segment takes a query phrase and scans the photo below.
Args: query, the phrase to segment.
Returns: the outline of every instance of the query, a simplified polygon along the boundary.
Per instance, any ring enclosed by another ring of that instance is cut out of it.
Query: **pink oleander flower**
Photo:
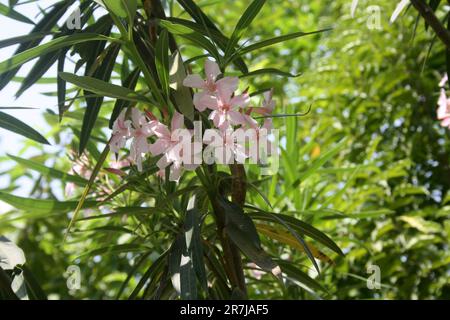
[[[441,93],[438,102],[437,116],[438,120],[441,120],[441,126],[450,128],[450,99],[447,98],[446,93],[444,89],[441,89]]]
[[[233,125],[241,125],[245,124],[245,120],[243,116],[239,110],[246,107],[249,104],[250,100],[248,93],[244,93],[240,95],[234,96],[232,92],[230,87],[223,86],[218,88],[217,97],[208,101],[207,107],[213,110],[209,115],[209,119],[213,121],[214,125],[218,128],[223,131],[229,129]]]
[[[272,145],[270,141],[268,140],[268,136],[273,128],[273,122],[271,118],[266,118],[261,127],[258,122],[249,115],[248,114],[244,114],[245,123],[244,128],[251,129],[255,131],[255,136],[254,141],[251,142],[246,152],[247,156],[251,158],[255,157],[258,162],[261,160],[260,148],[264,145],[266,146],[267,156],[271,155],[271,151]],[[252,149],[253,144],[256,148],[256,154],[250,154]],[[265,135],[261,134],[262,129],[266,130]]]
[[[113,125],[113,132],[112,137],[110,143],[110,148],[115,154],[119,153],[120,149],[124,147],[126,143],[130,136],[130,132],[131,122],[130,120],[125,120],[126,110],[123,110],[120,114],[116,120]]]
[[[148,122],[146,116],[136,108],[133,108],[131,113],[132,123],[132,127],[130,130],[130,136],[132,137],[132,141],[130,149],[130,158],[135,162],[137,166],[139,171],[142,171],[142,154],[149,152],[149,144],[147,139],[154,134],[153,128],[156,124],[156,121],[152,121]]]
[[[234,159],[239,163],[243,163],[248,156],[247,155],[245,146],[239,142],[236,138],[234,130],[230,129],[225,130],[217,130],[217,136],[210,140],[205,141],[210,149],[214,151],[214,156],[216,163],[225,164],[229,164],[234,163]]]
[[[89,161],[86,155],[84,153],[79,159],[75,160],[75,161],[72,167],[69,171],[68,173],[72,175],[77,175],[85,179],[89,179],[92,173],[88,166]],[[65,186],[65,197],[69,197],[73,195],[76,188],[76,184],[72,182],[68,182]]]
[[[165,177],[164,169],[171,164],[169,180],[174,181],[178,181],[184,168],[188,170],[193,170],[199,166],[195,164],[191,156],[191,163],[185,163],[183,159],[183,150],[182,148],[183,144],[180,140],[179,130],[183,128],[184,120],[184,116],[175,111],[172,120],[170,130],[165,125],[158,123],[153,127],[153,131],[158,138],[156,142],[148,147],[153,156],[163,155],[157,163],[157,165],[160,170],[158,174],[161,178]],[[184,133],[188,133],[190,139],[192,138],[191,133],[185,129]],[[191,149],[191,154],[195,154],[194,153]]]
[[[189,75],[183,80],[183,86],[204,90],[194,94],[194,98],[193,101],[195,106],[198,111],[202,112],[211,104],[215,97],[219,88],[233,92],[237,89],[239,80],[237,77],[227,77],[217,80],[218,77],[221,73],[218,65],[214,62],[210,60],[205,60],[205,68],[206,80],[203,80],[200,75],[197,74]]]
[[[273,96],[273,89],[270,90],[265,92],[264,91],[263,97],[264,97],[262,105],[262,107],[258,108],[252,108],[252,111],[261,115],[266,116],[271,115],[275,107],[275,100],[274,102],[272,98]]]
[[[122,176],[126,176],[126,172],[122,170],[124,167],[128,167],[130,166],[130,162],[128,160],[124,159],[125,160],[114,160],[110,162],[110,164],[109,168],[105,168],[105,170],[116,175]]]

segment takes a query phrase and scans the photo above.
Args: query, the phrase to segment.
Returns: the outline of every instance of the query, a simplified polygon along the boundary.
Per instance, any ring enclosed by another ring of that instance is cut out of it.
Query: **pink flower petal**
[[[141,126],[143,115],[140,111],[140,110],[136,108],[132,108],[131,112],[131,116],[133,124],[136,129]]]
[[[217,108],[217,99],[213,96],[207,93],[195,93],[193,101],[195,106],[198,111],[202,112],[208,108],[213,110]]]
[[[245,120],[242,114],[239,112],[232,110],[231,109],[228,113],[228,115],[231,121],[234,125],[244,124],[245,122]]]
[[[149,150],[153,156],[156,156],[166,152],[166,151],[168,147],[168,141],[164,139],[158,139],[156,142],[149,146]]]
[[[437,111],[437,118],[440,120],[444,119],[446,116],[450,116],[450,109],[448,106],[448,100],[444,89],[441,89],[441,93],[438,101],[438,105],[439,107]]]
[[[266,118],[264,121],[262,128],[267,129],[269,131],[273,129],[273,120],[270,118]]]
[[[161,168],[161,170],[166,168],[170,163],[167,158],[166,155],[163,155],[158,161],[156,164],[157,165],[160,170]]]
[[[256,130],[258,127],[258,122],[249,115],[246,115],[244,114],[242,115],[245,122],[245,125],[248,127]]]
[[[219,67],[217,63],[208,59],[206,60],[205,61],[205,70],[206,76],[208,81],[213,82],[221,72]]]
[[[217,87],[217,91],[219,99],[225,103],[228,103],[234,91],[236,91],[238,87],[239,79],[236,77],[224,77],[216,82]]]
[[[232,98],[230,102],[230,105],[235,108],[239,107],[243,108],[247,106],[250,102],[250,97],[249,95],[245,93],[245,94],[238,95]]]
[[[445,117],[441,123],[441,126],[445,127],[449,127],[450,129],[450,117],[447,117],[446,119]]]
[[[189,75],[184,79],[183,84],[184,86],[188,87],[201,89],[205,87],[205,82],[199,75],[195,74],[191,75]]]
[[[174,131],[174,130],[182,128],[184,123],[184,116],[181,114],[175,111],[171,122],[171,130]]]
[[[158,122],[156,123],[154,123],[151,127],[152,132],[159,138],[171,139],[170,138],[171,134],[168,128],[164,125]]]

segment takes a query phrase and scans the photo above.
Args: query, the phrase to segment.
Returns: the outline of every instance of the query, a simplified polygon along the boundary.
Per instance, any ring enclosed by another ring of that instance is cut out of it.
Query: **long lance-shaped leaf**
[[[61,121],[64,113],[67,109],[66,110],[66,105],[65,103],[67,87],[66,86],[66,81],[64,81],[59,75],[57,78],[57,92],[58,106],[58,110],[59,120]],[[58,60],[57,69],[58,74],[64,72],[64,68],[66,59],[66,50],[62,50],[59,54]]]
[[[93,92],[101,96],[109,97],[129,101],[135,102],[139,102],[152,105],[152,102],[144,96],[139,94],[134,91],[127,88],[112,84],[96,79],[92,77],[83,76],[79,76],[69,73],[64,72],[59,74],[64,80],[77,86],[78,87],[88,91]]]
[[[282,42],[298,38],[310,35],[312,35],[324,32],[331,30],[330,28],[320,30],[311,32],[297,32],[268,39],[246,46],[241,49],[236,51],[236,54],[230,56],[228,62],[232,62],[233,61],[240,56],[244,55],[250,52]]]
[[[164,93],[167,100],[169,96],[169,35],[167,29],[163,29],[160,34],[156,43],[155,53],[156,61],[155,61],[158,76]]]
[[[0,48],[2,48],[14,45],[28,42],[34,40],[40,40],[44,38],[45,36],[53,34],[52,32],[38,32],[34,33],[31,33],[26,35],[10,38],[3,40],[0,41]]]
[[[50,11],[44,14],[43,18],[40,20],[30,32],[30,33],[43,32],[49,32],[56,26],[59,19],[66,13],[68,8],[73,4],[75,0],[68,0],[56,3]],[[0,90],[4,88],[17,73],[20,68],[20,63],[19,65],[11,69],[6,73],[3,74],[4,71],[0,71]],[[42,39],[37,38],[37,39],[22,43],[16,50],[14,55],[16,56],[25,51],[34,47],[35,47],[41,43]]]
[[[120,114],[123,109],[128,107],[129,105],[130,107],[130,101],[123,100],[121,99],[117,99],[109,122],[109,128],[112,129],[114,123],[117,118]],[[128,76],[123,83],[123,87],[133,90],[136,86],[141,72],[139,68],[135,68]]]
[[[264,270],[270,272],[276,276],[279,276],[280,270],[278,266],[262,248],[258,233],[254,224],[251,218],[243,212],[242,208],[224,198],[220,198],[218,202],[224,211],[226,216],[225,228],[224,229],[226,233],[237,247],[252,261]]]
[[[225,51],[229,40],[224,36],[214,23],[201,9],[193,0],[178,0],[178,2],[184,9],[194,20],[197,26],[203,27],[204,31],[200,33],[208,36],[213,38],[211,39],[219,46],[221,50]],[[238,55],[233,62],[243,74],[248,72],[247,67],[243,59]],[[216,38],[214,38],[214,32],[216,32],[226,39],[224,42],[220,41]],[[233,55],[235,51],[233,49],[232,53]]]
[[[279,223],[283,225],[295,238],[301,245],[303,247],[306,254],[313,264],[313,265],[319,274],[320,274],[320,270],[314,258],[314,256],[307,244],[305,240],[296,233],[285,221],[277,216],[270,213],[267,214],[269,214]]]
[[[0,112],[0,128],[2,128],[23,136],[37,142],[50,145],[50,144],[41,134],[31,127],[19,120],[3,112]]]
[[[87,197],[101,168],[106,158],[109,153],[109,144],[107,144],[104,149],[101,155],[99,160],[93,170],[87,185],[86,186],[77,205],[71,220],[64,236],[64,242],[65,242],[70,231],[77,219],[80,211],[83,207]]]
[[[34,22],[27,17],[18,12],[4,4],[0,3],[0,14],[1,14],[12,19],[22,22],[30,24],[34,24]]]
[[[87,105],[84,115],[80,138],[79,150],[79,154],[82,154],[91,135],[91,133],[94,127],[103,102],[104,96],[99,97],[89,98],[86,99]],[[93,78],[95,78],[105,82],[106,84],[110,80],[114,65],[116,61],[117,56],[120,50],[120,46],[112,44],[108,49],[104,56],[100,66],[96,70],[93,75]],[[85,91],[86,96],[91,92]]]
[[[259,210],[258,212],[249,213],[250,216],[257,220],[260,220],[279,223],[281,219],[293,229],[297,232],[305,235],[311,238],[316,240],[329,248],[343,257],[344,254],[334,241],[325,234],[316,228],[309,224],[297,219],[294,217],[282,214],[272,213],[268,214],[267,212]],[[274,216],[276,216],[280,219],[275,219]]]
[[[40,79],[45,75],[45,74],[58,59],[61,55],[65,55],[69,48],[64,48],[66,49],[50,52],[39,57],[37,61],[27,75],[23,80],[19,89],[16,94],[16,97],[19,97]],[[84,2],[79,6],[80,14],[82,15],[81,24],[80,28],[85,24],[92,15],[92,10],[88,10],[92,7],[90,2]],[[72,34],[76,32],[76,30],[70,30],[66,23],[61,29],[60,34],[55,35],[54,39],[58,38],[58,37]],[[58,85],[58,94],[60,91]],[[65,57],[62,58],[65,60]]]
[[[299,77],[302,73],[294,74],[284,71],[274,68],[264,68],[262,69],[254,70],[240,76],[240,78],[251,77],[260,75],[271,74],[284,77],[294,77],[292,78]]]
[[[266,224],[258,223],[260,224],[255,224],[257,229],[259,233],[263,234],[272,239],[276,240],[300,251],[306,252],[305,248],[302,243],[298,241],[298,235],[294,236],[292,233],[270,226]],[[310,243],[307,243],[306,241],[304,242],[314,257],[322,261],[330,264],[334,264],[333,260],[329,257],[323,252]]]
[[[55,51],[65,47],[71,46],[75,44],[90,41],[95,41],[102,40],[115,41],[120,42],[120,40],[111,38],[96,34],[81,33],[77,33],[72,35],[60,37],[56,39],[44,44],[25,51],[18,54],[0,63],[0,74],[4,73],[10,70],[12,70],[25,63],[33,59],[49,52]]]
[[[207,291],[207,279],[205,267],[203,257],[203,249],[201,236],[200,213],[197,209],[191,209],[186,213],[185,224],[185,237],[187,254],[188,254],[191,260],[192,266],[195,272],[197,277],[201,284],[204,290]]]
[[[221,50],[225,51],[230,40],[218,30],[209,28],[202,25],[189,20],[181,19],[180,18],[168,17],[167,20],[174,23],[178,24],[183,25],[201,34],[206,37],[209,37]],[[244,61],[241,57],[237,57],[233,62],[236,67],[244,74],[248,73],[248,69]],[[204,55],[189,59],[185,63],[189,63],[197,59],[206,56]],[[234,48],[230,52],[232,56],[235,52],[237,50]]]
[[[199,33],[192,29],[186,26],[174,23],[167,21],[161,20],[160,25],[165,28],[171,33],[185,38],[195,44],[201,47],[207,51],[218,61],[220,61],[220,56],[216,48],[209,40]]]
[[[169,254],[169,250],[167,250],[159,256],[157,260],[152,263],[152,264],[142,276],[138,283],[136,287],[130,295],[128,299],[131,300],[135,299],[138,295],[148,280],[154,278],[158,270],[166,263],[167,259],[167,255]]]
[[[8,204],[17,209],[22,210],[28,212],[39,214],[44,214],[56,212],[59,213],[65,213],[69,212],[73,210],[77,207],[78,201],[64,201],[64,202],[52,200],[35,199],[20,197],[9,194],[0,191],[0,201],[3,201]],[[83,208],[91,208],[96,206],[99,203],[95,201],[85,201],[83,204]]]
[[[191,120],[194,120],[194,107],[192,98],[192,94],[189,88],[183,85],[183,81],[187,76],[184,64],[180,54],[177,50],[171,57],[170,65],[170,69],[169,76],[170,86],[173,90],[172,93],[172,97],[178,107],[180,112],[186,117]]]
[[[129,18],[129,20],[133,20],[134,16],[133,16],[135,13],[137,9],[137,1],[135,0],[102,0],[106,7],[110,10],[117,16],[123,18]]]
[[[245,30],[249,27],[251,23],[262,8],[266,1],[267,0],[254,0],[245,11],[242,16],[239,20],[235,28],[225,51],[225,58],[229,56],[231,51],[235,47],[242,36]]]
[[[328,294],[328,292],[322,285],[312,278],[306,273],[297,268],[293,262],[285,261],[280,259],[274,260],[279,264],[282,269],[284,274],[286,274],[289,279],[293,280],[297,283],[304,285],[311,290],[322,291]]]
[[[83,186],[87,184],[87,180],[84,179],[78,176],[72,175],[43,165],[34,161],[14,156],[8,154],[7,156],[19,164],[25,167],[38,172],[46,176],[54,178],[59,179],[65,182],[72,182],[78,185]]]

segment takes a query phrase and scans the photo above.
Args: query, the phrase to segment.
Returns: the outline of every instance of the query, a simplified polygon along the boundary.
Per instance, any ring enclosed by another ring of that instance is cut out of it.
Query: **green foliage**
[[[275,299],[355,298],[362,299],[410,299],[449,298],[448,280],[450,224],[450,133],[435,120],[438,82],[446,70],[444,46],[433,42],[433,34],[412,9],[404,11],[391,25],[387,16],[381,16],[381,30],[367,29],[367,1],[359,1],[353,16],[350,1],[233,1],[169,1],[152,7],[149,1],[101,1],[110,13],[106,14],[96,1],[77,1],[89,14],[81,31],[72,33],[57,24],[67,7],[76,1],[62,1],[47,9],[30,34],[0,41],[0,47],[20,44],[14,56],[0,64],[1,84],[7,85],[23,64],[37,58],[33,72],[21,79],[23,92],[44,80],[54,84],[59,108],[44,115],[52,130],[45,135],[61,147],[55,152],[28,140],[17,153],[0,159],[0,163],[14,162],[14,168],[0,174],[9,178],[9,186],[0,192],[0,199],[14,208],[0,215],[0,233],[14,234],[27,260],[21,268],[29,297],[163,299],[226,299],[239,297]],[[155,177],[157,158],[147,157],[140,172],[127,162],[119,171],[109,153],[110,129],[121,111],[136,107],[163,118],[177,110],[186,116],[186,125],[201,115],[193,109],[191,90],[181,84],[187,73],[199,71],[206,57],[214,58],[226,74],[246,78],[253,99],[273,86],[276,103],[274,123],[280,130],[280,168],[271,176],[262,176],[257,166],[246,167],[247,193],[244,206],[235,199],[236,173],[223,166],[202,166],[194,172],[186,172],[178,184]],[[41,133],[0,111],[0,126],[41,143],[48,143]],[[69,264],[81,267],[81,290],[68,291],[64,275]],[[12,298],[18,295],[10,291],[13,274],[0,269],[0,296]],[[381,269],[381,290],[369,290],[366,281],[370,264]],[[24,178],[33,186],[28,197],[14,195],[21,185]],[[39,79],[34,72],[44,74],[56,62],[59,70],[55,78]],[[379,0],[383,12],[394,13],[396,3]],[[20,21],[29,20],[1,6],[0,13]],[[65,72],[64,63],[68,57],[77,59],[74,72]],[[27,160],[24,152],[33,148],[39,155]],[[240,287],[239,263],[248,286]],[[74,138],[67,146],[60,143],[68,132]],[[432,4],[439,17],[446,15],[442,6]],[[73,182],[75,195],[62,195]],[[92,13],[98,10],[104,15],[95,20]],[[53,39],[42,44],[45,35],[53,35]]]

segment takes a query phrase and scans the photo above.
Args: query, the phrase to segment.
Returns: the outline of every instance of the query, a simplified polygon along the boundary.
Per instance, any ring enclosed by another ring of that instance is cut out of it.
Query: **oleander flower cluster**
[[[246,90],[238,94],[239,81],[238,77],[223,76],[217,64],[210,60],[206,60],[204,68],[205,72],[205,79],[197,74],[187,75],[182,84],[195,90],[193,101],[196,111],[204,113],[211,122],[211,126],[215,128],[218,136],[207,143],[213,150],[215,154],[226,153],[240,159],[249,157],[249,147],[235,140],[234,133],[236,129],[252,130],[254,137],[251,142],[257,144],[262,143],[262,129],[266,133],[273,129],[271,116],[276,103],[272,99],[273,89],[263,93],[262,105],[258,107],[252,106],[250,96]],[[155,157],[161,156],[156,164],[159,169],[158,175],[164,179],[166,167],[170,170],[169,180],[178,182],[183,170],[195,170],[201,163],[203,146],[206,140],[194,141],[194,130],[187,130],[184,126],[184,116],[175,111],[172,116],[169,126],[161,122],[150,112],[143,112],[136,108],[129,110],[123,110],[114,123],[110,148],[116,155],[130,140],[130,160],[142,171],[144,157],[149,154]],[[180,148],[180,132],[188,135],[189,148]],[[256,117],[264,119],[262,125],[257,121]]]

